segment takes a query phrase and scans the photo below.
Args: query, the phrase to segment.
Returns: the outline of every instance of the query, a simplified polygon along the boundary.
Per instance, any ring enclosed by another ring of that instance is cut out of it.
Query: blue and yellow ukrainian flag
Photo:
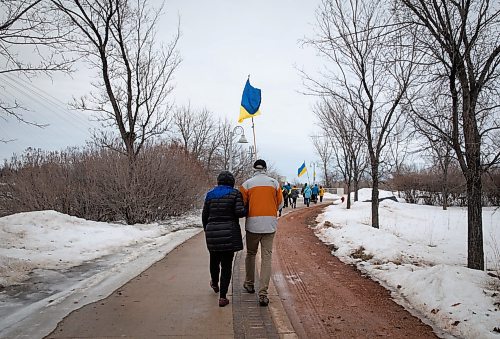
[[[259,108],[261,103],[261,90],[257,88],[252,87],[248,79],[247,80],[244,89],[241,102],[240,113],[238,121],[240,124],[244,119],[251,118],[260,114]]]
[[[298,177],[299,177],[305,173],[306,173],[307,170],[305,162],[298,168]]]

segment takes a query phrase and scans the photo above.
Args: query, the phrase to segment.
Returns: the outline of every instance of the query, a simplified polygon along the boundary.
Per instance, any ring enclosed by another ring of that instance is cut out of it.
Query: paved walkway
[[[244,277],[244,261],[245,251],[238,252],[235,258],[232,283],[228,297],[232,302],[224,308],[218,307],[218,296],[209,288],[208,252],[205,244],[204,233],[201,232],[173,250],[164,258],[102,300],[87,305],[67,316],[47,338],[146,338],[165,337],[188,338],[297,338],[288,319],[272,282],[270,288],[270,307],[259,307],[256,294],[249,294],[242,291],[242,285]]]

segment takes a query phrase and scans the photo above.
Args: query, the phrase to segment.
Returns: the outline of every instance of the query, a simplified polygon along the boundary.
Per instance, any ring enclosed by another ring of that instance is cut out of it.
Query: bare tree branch
[[[321,73],[317,80],[307,74],[304,78],[307,90],[312,94],[331,98],[347,106],[362,124],[362,133],[352,131],[352,134],[361,135],[365,141],[370,159],[370,171],[373,188],[372,192],[372,226],[378,228],[378,187],[380,176],[380,166],[383,161],[385,149],[390,136],[396,132],[394,128],[403,117],[400,107],[408,89],[412,84],[414,72],[419,59],[412,38],[401,34],[401,30],[395,29],[397,23],[391,14],[391,9],[382,1],[348,0],[323,0],[317,15],[318,37],[305,42],[315,47],[328,61],[331,68]]]
[[[429,89],[438,93],[447,92],[448,109],[440,115],[450,122],[451,129],[448,134],[437,119],[424,113],[421,108],[416,108],[419,119],[437,132],[453,148],[467,183],[468,207],[468,268],[484,269],[484,261],[482,227],[482,175],[500,159],[500,149],[495,149],[485,141],[496,139],[493,134],[497,133],[498,117],[498,81],[500,74],[500,10],[497,4],[489,0],[471,1],[456,1],[436,0],[432,2],[421,0],[400,0],[399,16],[406,22],[414,22],[414,26],[419,28],[417,42],[420,48],[431,52],[424,55],[434,66],[429,69],[421,69],[419,73],[426,83],[420,90],[423,94],[429,91],[428,80],[431,79],[436,84]],[[422,94],[419,107],[428,106],[428,95]]]
[[[37,74],[44,74],[49,75],[55,72],[71,72],[71,60],[67,59],[61,51],[63,37],[67,34],[59,24],[46,4],[40,0],[33,1],[21,0],[11,0],[7,1],[0,1],[0,74],[13,74],[28,78]],[[28,108],[23,103],[3,98],[0,102],[0,114],[6,117],[10,116],[23,123],[43,127],[43,125],[24,119],[22,112]],[[9,85],[3,82],[3,86]]]

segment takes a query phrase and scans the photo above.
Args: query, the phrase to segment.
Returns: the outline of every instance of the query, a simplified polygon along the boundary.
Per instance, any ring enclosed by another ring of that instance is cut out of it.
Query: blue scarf
[[[208,192],[206,196],[205,201],[208,201],[214,199],[220,198],[228,194],[234,190],[234,188],[230,186],[223,185],[219,185],[214,188]]]

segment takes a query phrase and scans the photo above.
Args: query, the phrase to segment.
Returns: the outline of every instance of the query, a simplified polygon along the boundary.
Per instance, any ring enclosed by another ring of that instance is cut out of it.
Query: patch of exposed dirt
[[[436,338],[432,328],[413,316],[390,298],[390,292],[377,283],[364,276],[354,267],[343,263],[331,254],[331,248],[319,240],[308,225],[326,205],[320,205],[297,210],[280,218],[276,237],[274,242],[273,261],[273,280],[298,336],[305,338],[365,338],[380,337],[403,338]]]

